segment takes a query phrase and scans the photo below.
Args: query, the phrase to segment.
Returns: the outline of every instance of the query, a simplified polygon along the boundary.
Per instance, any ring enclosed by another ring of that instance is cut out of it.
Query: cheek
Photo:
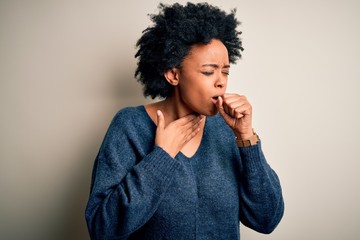
[[[200,96],[199,92],[195,86],[187,85],[185,86],[180,86],[180,95],[183,101],[187,103],[191,103],[192,102],[196,99],[200,97]]]
[[[193,82],[183,86],[182,90],[182,94],[192,98],[200,98],[208,92],[209,92],[209,86],[208,86],[205,84],[199,84],[199,82]]]
[[[197,99],[201,100],[205,97],[209,97],[208,96],[212,91],[214,87],[214,81],[211,77],[207,77],[200,74],[196,73],[193,72],[190,76],[190,74],[185,75],[184,74],[182,79],[180,79],[179,89],[183,100],[191,101],[193,99]]]

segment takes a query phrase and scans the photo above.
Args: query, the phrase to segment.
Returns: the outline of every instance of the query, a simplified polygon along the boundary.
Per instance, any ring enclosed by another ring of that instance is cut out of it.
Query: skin
[[[174,90],[172,94],[164,100],[145,106],[149,115],[157,125],[155,144],[164,149],[170,156],[175,157],[180,151],[185,155],[189,157],[195,154],[201,142],[206,116],[216,115],[219,112],[226,122],[232,129],[237,137],[243,139],[247,139],[253,135],[252,124],[252,107],[245,96],[234,94],[225,93],[227,84],[230,67],[228,55],[228,51],[221,41],[214,39],[208,44],[197,44],[193,45],[189,53],[184,59],[180,68],[169,69],[164,75],[168,82],[174,86]]]

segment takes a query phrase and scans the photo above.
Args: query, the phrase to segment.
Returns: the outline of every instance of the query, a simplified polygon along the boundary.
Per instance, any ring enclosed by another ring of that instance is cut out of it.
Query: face
[[[178,73],[178,84],[175,88],[175,92],[177,92],[178,102],[183,108],[187,108],[185,112],[196,112],[203,115],[213,115],[217,113],[217,109],[215,104],[218,96],[222,96],[226,92],[227,83],[230,67],[229,62],[228,51],[222,42],[214,39],[208,44],[204,45],[202,44],[194,45],[183,61],[180,69],[177,69]]]

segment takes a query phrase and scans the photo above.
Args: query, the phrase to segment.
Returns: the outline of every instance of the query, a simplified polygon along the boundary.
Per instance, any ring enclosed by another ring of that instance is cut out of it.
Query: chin
[[[212,110],[211,108],[211,113],[208,115],[212,116],[216,115],[218,112],[218,108],[215,106],[213,106]]]
[[[213,116],[217,114],[218,112],[217,108],[213,109],[212,109],[205,112],[206,111],[199,111],[198,114],[206,116]]]
[[[217,114],[218,112],[218,110],[216,110],[216,111],[209,114],[208,116],[213,116]]]
[[[218,112],[218,110],[216,106],[214,105],[203,106],[205,105],[202,106],[199,106],[192,108],[194,113],[195,112],[199,114],[199,115],[208,116],[213,116],[217,114]]]

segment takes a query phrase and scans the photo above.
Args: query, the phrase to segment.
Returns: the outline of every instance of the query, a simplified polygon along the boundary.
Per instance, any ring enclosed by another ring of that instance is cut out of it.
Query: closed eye
[[[204,71],[201,73],[207,76],[209,76],[213,74],[215,72],[209,71]]]
[[[209,72],[205,71],[207,72],[203,72],[201,73],[207,76],[209,76],[213,74],[215,72]],[[228,76],[230,73],[228,72],[223,72],[221,73]]]

